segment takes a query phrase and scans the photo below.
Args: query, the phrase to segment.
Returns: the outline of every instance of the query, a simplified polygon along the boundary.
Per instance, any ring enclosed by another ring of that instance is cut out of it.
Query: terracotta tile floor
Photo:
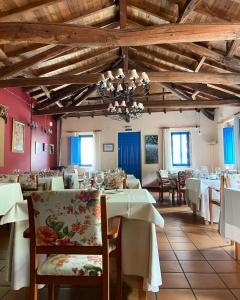
[[[226,243],[217,232],[217,226],[205,225],[202,219],[193,215],[187,206],[170,206],[166,199],[159,209],[165,220],[165,229],[157,229],[158,244],[163,282],[160,292],[154,294],[149,292],[146,300],[191,300],[195,299],[202,300],[225,300],[240,299],[240,264],[234,260],[234,254],[233,247]],[[9,232],[0,228],[0,300],[27,300],[27,290],[23,289],[19,291],[11,291],[9,287],[4,281],[8,236]],[[65,287],[57,290],[58,300],[88,300],[92,299],[96,300],[101,299],[101,294],[99,289],[77,288],[69,288]],[[124,277],[124,300],[142,300],[141,295],[138,289],[138,282],[136,277]],[[47,289],[41,289],[39,300],[43,300],[47,299]],[[114,291],[111,299],[114,299]]]

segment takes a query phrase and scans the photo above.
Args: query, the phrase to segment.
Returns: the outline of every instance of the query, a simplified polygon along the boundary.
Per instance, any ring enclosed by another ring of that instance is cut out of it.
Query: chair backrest
[[[225,183],[226,187],[227,187],[240,190],[240,174],[228,174],[224,175],[225,179]]]
[[[185,187],[186,176],[185,172],[181,171],[179,171],[178,174],[178,183],[180,188],[183,187]]]
[[[160,169],[159,172],[162,178],[168,178],[169,177],[169,173],[167,169]]]
[[[160,186],[163,184],[161,173],[158,171],[156,171],[157,179],[158,182]]]
[[[107,225],[106,200],[105,195],[101,197],[100,192],[91,190],[68,190],[64,191],[54,191],[34,192],[28,200],[30,234],[32,241],[36,247],[37,253],[76,253],[75,245],[79,247],[80,251],[83,246],[86,251],[85,254],[90,254],[92,248],[103,245],[103,240],[106,241],[107,235]],[[69,250],[70,246],[73,251]],[[86,250],[86,245],[89,249]],[[95,252],[91,254],[97,254]]]
[[[37,191],[38,189],[38,175],[34,174],[20,174],[19,177],[19,182],[23,191]]]
[[[185,170],[185,178],[189,178],[193,177],[193,171],[191,170]]]
[[[104,180],[105,189],[123,189],[124,187],[125,177],[123,177],[118,173],[110,173],[105,175]]]
[[[0,174],[0,183],[17,183],[18,181],[18,179],[19,175],[9,174]]]

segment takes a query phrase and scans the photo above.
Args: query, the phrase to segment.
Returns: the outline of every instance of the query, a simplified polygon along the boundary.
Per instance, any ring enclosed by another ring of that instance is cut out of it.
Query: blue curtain
[[[78,136],[71,136],[70,139],[70,164],[73,165],[80,165],[80,137]]]
[[[225,127],[227,128],[223,128],[223,135],[224,153],[224,164],[235,164],[235,150],[234,133],[234,128],[232,127]]]

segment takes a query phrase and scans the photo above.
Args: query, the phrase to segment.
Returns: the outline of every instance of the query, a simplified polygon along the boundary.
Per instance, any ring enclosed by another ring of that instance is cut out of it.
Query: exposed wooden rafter
[[[180,107],[188,108],[216,108],[214,107],[233,105],[240,106],[240,102],[239,99],[222,99],[218,100],[207,100],[199,101],[189,100],[183,101],[175,100],[157,101],[153,101],[143,102],[146,109],[149,108],[182,108]],[[38,115],[43,115],[62,114],[76,112],[90,112],[106,110],[109,104],[97,104],[95,105],[73,106],[61,108],[57,108],[46,110],[38,111],[34,111],[33,114]]]
[[[239,40],[234,40],[230,42],[227,50],[226,56],[229,57],[233,57],[235,54],[240,44]]]
[[[84,26],[36,23],[0,23],[0,44],[26,42],[52,44],[75,46],[80,45],[88,47],[103,46],[134,46],[147,45],[167,43],[191,42],[228,40],[239,39],[240,23],[210,24],[165,24],[157,26],[149,27],[139,30],[140,29],[124,30],[106,29]]]
[[[184,23],[190,13],[200,4],[202,0],[187,0],[185,5],[179,16],[178,20],[176,21],[179,23]]]

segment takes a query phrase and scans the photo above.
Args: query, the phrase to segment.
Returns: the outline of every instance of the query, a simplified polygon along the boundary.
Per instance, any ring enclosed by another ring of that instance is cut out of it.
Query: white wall
[[[129,124],[122,121],[116,121],[112,120],[108,117],[95,117],[69,118],[63,120],[62,133],[62,146],[61,165],[69,165],[69,144],[68,137],[73,134],[66,131],[85,131],[102,130],[101,143],[114,143],[115,151],[111,153],[102,152],[101,163],[102,161],[102,169],[111,169],[117,167],[117,133],[121,131],[125,131],[125,126],[131,125],[133,131],[141,131],[142,151],[142,172],[143,182],[147,183],[152,177],[157,169],[161,168],[161,147],[159,147],[159,164],[153,164],[149,165],[145,164],[144,141],[144,135],[151,134],[159,134],[159,128],[162,127],[172,127],[170,128],[181,127],[186,128],[190,126],[196,126],[197,118],[196,112],[192,111],[182,112],[184,113],[176,112],[159,113],[145,114],[141,119],[133,121]],[[215,148],[208,144],[217,140],[217,124],[209,120],[201,114],[201,136],[194,130],[196,129],[191,128],[192,146],[192,167],[195,168],[205,165],[211,167],[215,167],[218,163],[214,161],[216,157]]]

